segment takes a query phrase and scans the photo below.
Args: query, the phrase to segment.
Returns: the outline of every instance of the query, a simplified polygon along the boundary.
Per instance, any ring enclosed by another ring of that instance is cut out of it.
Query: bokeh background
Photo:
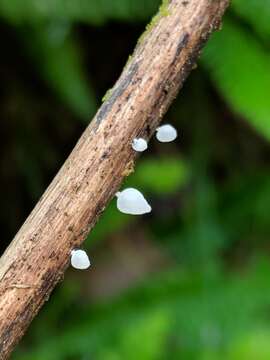
[[[269,174],[270,146],[270,0],[232,0],[232,4],[224,20],[222,30],[214,35],[203,52],[201,59],[164,119],[178,128],[179,138],[172,144],[161,144],[152,138],[149,151],[139,159],[134,174],[128,178],[126,185],[133,185],[142,190],[153,205],[153,211],[149,216],[133,217],[119,213],[113,200],[84,245],[92,261],[90,270],[83,272],[69,269],[64,279],[32,324],[11,358],[18,360],[157,360],[161,359],[214,360],[270,360],[270,179]],[[1,252],[6,247],[58,170],[95,112],[108,88],[112,87],[145,27],[160,5],[158,0],[0,0],[0,40],[1,46],[0,69],[1,88],[0,99],[1,134],[0,150],[1,228]]]

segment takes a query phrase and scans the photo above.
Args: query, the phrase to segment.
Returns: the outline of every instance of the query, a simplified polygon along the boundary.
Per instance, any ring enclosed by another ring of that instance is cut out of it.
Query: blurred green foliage
[[[172,122],[178,128],[179,138],[174,144],[159,144],[152,138],[147,152],[138,162],[134,171],[123,186],[134,186],[142,190],[153,205],[153,214],[138,218],[118,213],[113,199],[85,243],[92,260],[92,268],[84,273],[71,270],[34,322],[12,358],[19,360],[107,360],[134,359],[151,360],[162,359],[213,360],[265,360],[270,358],[270,289],[269,285],[270,187],[269,159],[270,121],[270,0],[233,0],[221,30],[213,35],[203,52],[199,68],[191,76],[166,117],[166,122]],[[0,99],[3,134],[0,169],[2,194],[1,227],[4,248],[74,145],[85,125],[91,118],[107,89],[113,85],[141,33],[160,5],[158,0],[80,0],[76,1],[46,0],[0,0],[0,13],[4,51],[1,60],[2,82],[7,84]]]
[[[206,66],[209,70],[212,77],[217,87],[231,106],[236,111],[244,115],[249,122],[253,126],[266,137],[270,140],[270,126],[269,122],[270,104],[268,97],[264,95],[270,93],[270,72],[268,68],[270,55],[256,39],[254,35],[250,33],[232,21],[225,21],[222,33],[214,35],[205,52],[203,58]]]
[[[74,22],[79,21],[98,25],[102,24],[108,20],[134,21],[139,20],[143,20],[147,17],[152,15],[159,5],[157,0],[137,1],[115,0],[116,1],[104,0],[97,1],[79,0],[76,3],[71,0],[66,1],[60,0],[47,0],[46,2],[41,0],[27,0],[23,3],[18,0],[8,1],[10,0],[1,0],[0,9],[3,16],[14,24],[31,23],[43,23],[52,19],[63,19],[70,22]]]

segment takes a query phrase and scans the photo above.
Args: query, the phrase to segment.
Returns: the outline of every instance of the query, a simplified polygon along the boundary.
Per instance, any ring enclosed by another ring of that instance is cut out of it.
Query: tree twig
[[[62,279],[65,270],[69,264],[71,250],[81,244],[116,191],[124,178],[133,166],[136,155],[131,146],[132,138],[140,136],[148,139],[154,131],[168,107],[194,65],[201,49],[212,31],[218,28],[223,14],[228,4],[228,0],[171,0],[166,8],[165,4],[137,45],[133,55],[91,123],[83,134],[72,152],[0,260],[0,359],[6,359],[27,328],[33,318],[47,299],[57,282]]]

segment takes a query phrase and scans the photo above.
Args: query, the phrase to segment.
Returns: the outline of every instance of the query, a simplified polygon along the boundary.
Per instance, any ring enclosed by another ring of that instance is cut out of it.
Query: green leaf
[[[241,359],[250,360],[256,359],[263,360],[270,360],[270,333],[269,329],[255,329],[253,332],[243,335],[235,340],[232,344],[230,351],[229,351],[227,359],[230,360],[237,360]]]
[[[124,0],[76,0],[78,1],[70,0],[1,0],[0,5],[0,14],[12,23],[21,24],[26,23],[31,24],[54,20],[80,21],[95,24],[101,24],[110,19],[130,21],[133,20],[144,20],[155,13],[160,2],[157,0],[140,0],[136,1]]]
[[[148,192],[159,194],[166,194],[173,193],[186,184],[189,178],[189,174],[187,164],[179,157],[175,157],[171,156],[168,158],[149,158],[138,162],[138,164],[136,167],[136,172],[125,182],[129,186],[139,187]]]
[[[236,14],[242,17],[253,26],[253,27],[260,35],[266,39],[270,37],[270,0],[232,0],[232,8]],[[257,17],[259,13],[259,18]]]
[[[163,351],[166,333],[167,333],[171,320],[171,314],[162,308],[154,311],[148,311],[142,316],[135,316],[132,321],[128,323],[123,334],[120,338],[118,344],[102,350],[97,358],[101,360],[104,359],[124,359],[135,360],[139,359],[144,360],[154,360],[160,358]]]
[[[78,117],[86,121],[93,115],[96,109],[96,105],[95,98],[85,71],[81,58],[79,48],[71,35],[69,25],[64,23],[51,23],[50,25],[42,27],[32,27],[23,32],[23,40],[28,50],[30,55],[42,77],[58,96],[64,102],[71,108]]]
[[[222,31],[213,35],[203,54],[203,62],[206,68],[208,69],[214,83],[224,98],[236,113],[242,116],[262,135],[270,141],[270,104],[268,95],[270,92],[270,70],[269,66],[270,60],[270,55],[250,33],[228,19],[225,23]]]

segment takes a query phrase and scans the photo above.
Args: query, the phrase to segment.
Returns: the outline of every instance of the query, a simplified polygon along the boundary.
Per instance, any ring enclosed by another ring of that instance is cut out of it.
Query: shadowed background
[[[270,149],[270,0],[233,0],[221,31],[213,35],[203,53],[198,68],[192,73],[164,120],[177,128],[180,137],[173,143],[161,144],[154,137],[150,142],[148,151],[138,160],[135,171],[123,185],[137,187],[146,195],[154,210],[148,216],[134,217],[118,213],[114,199],[84,244],[93,266],[85,272],[69,269],[64,280],[56,289],[48,302],[34,321],[12,357],[16,360],[136,360],[182,359],[193,360],[270,360],[270,243],[270,179],[269,175]],[[1,81],[0,104],[1,127],[0,162],[1,205],[0,209],[1,251],[5,249],[62,164],[98,107],[104,94],[114,84],[146,25],[160,5],[158,0],[68,0],[0,0],[0,39],[1,43],[0,76]]]

